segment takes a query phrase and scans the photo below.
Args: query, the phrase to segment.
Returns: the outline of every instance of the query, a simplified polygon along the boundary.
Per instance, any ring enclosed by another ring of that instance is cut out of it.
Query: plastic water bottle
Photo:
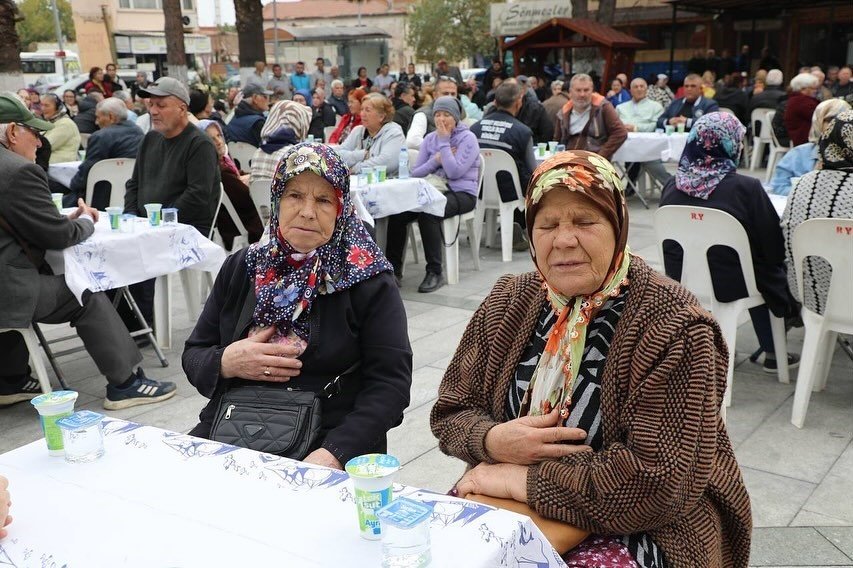
[[[409,178],[409,174],[408,161],[409,160],[408,151],[406,148],[401,148],[399,156],[398,177],[400,179],[404,179]]]

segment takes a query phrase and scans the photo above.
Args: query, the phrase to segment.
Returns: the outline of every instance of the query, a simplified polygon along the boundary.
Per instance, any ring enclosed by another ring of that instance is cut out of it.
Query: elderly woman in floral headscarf
[[[412,363],[405,310],[389,263],[367,233],[356,214],[350,197],[348,169],[333,149],[319,144],[305,143],[290,147],[279,163],[271,187],[270,242],[255,244],[230,256],[221,269],[199,321],[186,343],[182,365],[190,382],[211,401],[201,412],[200,423],[190,433],[208,438],[218,401],[223,390],[261,381],[320,393],[332,379],[346,373],[337,395],[323,400],[320,440],[303,461],[339,469],[353,456],[386,450],[386,431],[398,424],[409,401]]]
[[[620,180],[609,161],[587,151],[568,151],[544,161],[534,173],[527,191],[526,223],[535,272],[503,276],[474,315],[445,374],[430,420],[443,452],[461,459],[471,467],[453,490],[460,495],[484,495],[523,502],[543,517],[559,520],[592,534],[563,557],[570,566],[747,566],[751,526],[749,500],[719,410],[726,383],[727,350],[716,322],[685,289],[654,271],[627,247],[628,213]]]
[[[675,175],[662,190],[660,206],[681,205],[719,209],[735,217],[745,229],[749,240],[757,288],[766,304],[749,310],[755,332],[764,355],[763,370],[768,373],[777,373],[777,363],[771,327],[770,312],[777,317],[796,318],[799,313],[799,306],[788,290],[783,242],[778,214],[759,180],[736,173],[745,128],[733,115],[716,112],[703,115],[693,125]],[[708,258],[712,282],[717,299],[722,302],[733,301],[748,296],[739,258],[731,249],[716,247],[709,251]],[[683,254],[680,245],[666,240],[663,249],[666,274],[677,281],[681,278]],[[799,356],[788,354],[788,368],[799,366]]]

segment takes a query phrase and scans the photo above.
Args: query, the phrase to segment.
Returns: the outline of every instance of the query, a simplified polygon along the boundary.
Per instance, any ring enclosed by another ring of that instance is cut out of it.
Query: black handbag
[[[301,460],[318,447],[322,420],[322,401],[341,393],[341,378],[357,370],[361,363],[357,361],[354,365],[325,385],[319,393],[309,390],[301,390],[272,383],[240,380],[230,381],[222,392],[212,424],[210,438],[216,441],[297,460]],[[254,296],[249,294],[245,300],[240,319],[248,322],[254,306]],[[235,342],[239,336],[239,325],[234,338]]]

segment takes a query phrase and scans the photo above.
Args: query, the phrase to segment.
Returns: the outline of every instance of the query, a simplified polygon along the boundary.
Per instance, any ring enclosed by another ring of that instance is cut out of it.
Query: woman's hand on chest
[[[238,378],[252,380],[276,382],[285,382],[300,374],[302,362],[294,357],[299,353],[298,348],[288,345],[269,343],[276,330],[274,325],[250,337],[237,341],[227,346],[223,353],[220,365],[220,374],[222,378]]]

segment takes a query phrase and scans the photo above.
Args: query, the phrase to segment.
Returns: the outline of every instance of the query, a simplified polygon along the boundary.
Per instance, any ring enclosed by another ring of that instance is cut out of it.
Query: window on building
[[[162,0],[119,0],[120,8],[125,9],[154,10],[162,10]],[[185,2],[188,0],[182,0]]]
[[[193,9],[193,0],[182,0],[182,7],[184,11],[192,11]]]

